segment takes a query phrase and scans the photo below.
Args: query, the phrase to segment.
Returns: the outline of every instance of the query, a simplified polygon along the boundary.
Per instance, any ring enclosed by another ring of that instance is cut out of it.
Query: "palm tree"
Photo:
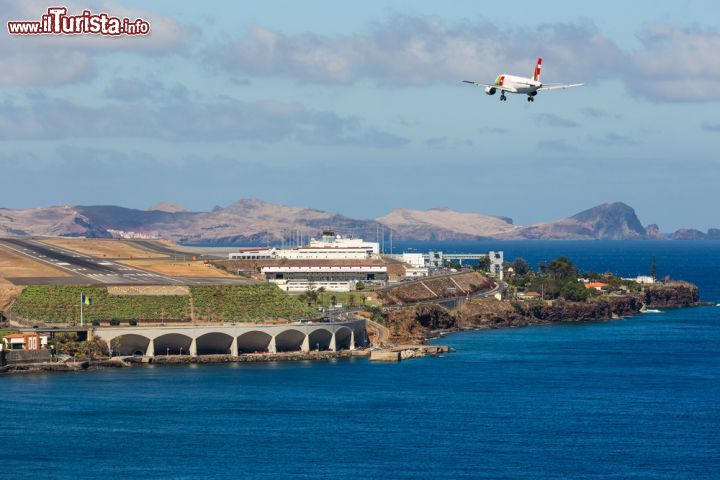
[[[305,294],[309,302],[313,303],[311,304],[315,304],[318,302],[319,296],[318,292],[315,290],[308,290]]]

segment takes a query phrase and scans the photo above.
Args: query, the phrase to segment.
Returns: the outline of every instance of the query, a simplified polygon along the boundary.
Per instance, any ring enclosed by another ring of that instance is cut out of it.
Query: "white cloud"
[[[540,113],[535,115],[536,120],[541,124],[553,127],[568,128],[579,128],[581,125],[577,122],[573,120],[565,118],[555,114],[549,113]]]
[[[404,145],[408,140],[391,133],[368,127],[357,117],[344,117],[332,112],[309,110],[303,104],[272,101],[245,102],[227,98],[217,102],[178,102],[155,105],[126,103],[111,104],[97,107],[88,106],[62,99],[48,98],[41,95],[28,98],[27,106],[8,101],[0,104],[0,140],[55,140],[71,138],[120,138],[124,137],[147,138],[177,142],[225,141],[240,140],[263,142],[275,142],[288,139],[311,145],[353,145],[384,148]]]
[[[614,67],[613,59],[624,56],[612,42],[601,35],[595,26],[589,23],[571,24],[547,24],[531,29],[501,29],[488,22],[464,22],[451,24],[435,18],[396,15],[386,22],[377,24],[368,35],[345,35],[331,36],[312,34],[287,35],[262,27],[255,27],[233,41],[213,46],[206,53],[208,60],[220,68],[243,75],[283,76],[306,82],[348,84],[368,77],[381,84],[398,85],[424,85],[441,82],[453,83],[463,79],[492,79],[502,70],[530,74],[539,53],[545,55],[548,76],[556,79],[583,80]]]
[[[634,50],[623,50],[589,21],[570,23],[550,23],[524,28],[501,28],[487,21],[448,22],[434,17],[396,15],[384,22],[377,23],[367,34],[323,35],[309,33],[288,35],[258,25],[233,40],[214,45],[204,53],[208,62],[225,71],[246,76],[279,76],[306,83],[349,84],[369,78],[381,85],[401,86],[406,85],[420,86],[438,83],[454,83],[465,78],[491,82],[499,72],[530,75],[537,56],[544,57],[543,79],[547,81],[588,82],[605,78],[620,78],[631,93],[653,100],[670,101],[720,100],[720,33],[715,29],[686,28],[664,25],[649,26],[638,34],[642,46]]]
[[[668,25],[656,25],[647,28],[639,35],[643,48],[634,52],[632,65],[625,77],[628,88],[634,93],[654,100],[677,101],[697,101],[720,100],[720,57],[717,53],[720,49],[720,32],[714,29],[705,29],[697,27],[684,28]]]

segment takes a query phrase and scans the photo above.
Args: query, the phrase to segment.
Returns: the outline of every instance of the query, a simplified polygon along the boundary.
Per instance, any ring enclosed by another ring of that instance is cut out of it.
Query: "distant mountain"
[[[170,202],[161,202],[149,208],[148,210],[153,211],[162,211],[171,213],[186,212],[188,211],[178,204]]]
[[[588,239],[611,240],[646,239],[646,230],[640,222],[634,210],[629,206],[620,202],[603,204],[584,211],[565,219],[547,223],[535,225],[521,229],[518,233],[521,238],[536,239],[564,239],[581,240]]]
[[[87,217],[93,225],[102,230],[108,229],[148,233],[154,233],[163,238],[185,242],[248,242],[263,243],[280,241],[284,237],[293,241],[299,237],[307,238],[316,235],[325,228],[333,228],[341,233],[374,238],[381,225],[373,220],[356,220],[331,212],[273,204],[256,199],[244,199],[225,207],[216,207],[210,212],[170,212],[158,210],[145,211],[112,206],[91,206],[77,207],[77,210]]]
[[[116,206],[56,206],[45,208],[14,210],[0,208],[0,236],[74,236],[105,237],[122,236],[127,232],[144,234],[181,242],[276,243],[284,238],[292,243],[316,236],[324,229],[329,228],[340,234],[375,239],[381,230],[392,231],[396,240],[432,241],[494,239],[558,239],[593,240],[664,239],[657,225],[643,226],[630,206],[619,202],[602,204],[564,219],[527,226],[515,225],[510,218],[439,208],[425,210],[397,209],[375,220],[352,219],[341,214],[314,209],[273,204],[256,199],[244,199],[225,207],[215,207],[209,212],[190,212],[175,204],[163,202],[147,210],[134,209]],[[680,230],[672,235],[673,239],[720,239],[720,229],[711,229],[706,233],[695,230]]]
[[[672,239],[677,240],[720,240],[720,229],[712,228],[706,233],[699,230],[693,229],[680,229],[673,233]]]
[[[379,222],[392,230],[396,239],[403,240],[435,241],[450,240],[469,240],[481,238],[496,238],[504,236],[510,236],[519,228],[512,224],[512,220],[506,217],[498,217],[485,215],[477,213],[465,213],[443,208],[425,210],[395,209],[385,216],[375,219]]]

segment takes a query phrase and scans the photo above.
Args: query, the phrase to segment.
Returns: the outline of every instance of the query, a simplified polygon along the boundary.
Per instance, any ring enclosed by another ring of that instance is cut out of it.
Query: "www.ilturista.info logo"
[[[9,35],[67,35],[88,34],[114,36],[129,35],[148,35],[150,31],[150,23],[140,18],[134,19],[114,17],[106,13],[93,13],[89,10],[85,10],[79,15],[68,15],[67,7],[50,7],[39,21],[7,21]]]

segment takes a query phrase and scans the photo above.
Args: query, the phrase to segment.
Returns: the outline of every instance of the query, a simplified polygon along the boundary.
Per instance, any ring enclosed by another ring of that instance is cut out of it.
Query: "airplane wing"
[[[467,83],[472,84],[478,86],[495,88],[495,89],[506,92],[517,93],[517,89],[511,87],[492,84],[486,84],[478,82],[463,80],[464,83]]]
[[[578,83],[580,84],[543,84],[540,88],[539,86],[538,90],[547,90],[564,89],[581,86],[585,84],[582,83]]]

